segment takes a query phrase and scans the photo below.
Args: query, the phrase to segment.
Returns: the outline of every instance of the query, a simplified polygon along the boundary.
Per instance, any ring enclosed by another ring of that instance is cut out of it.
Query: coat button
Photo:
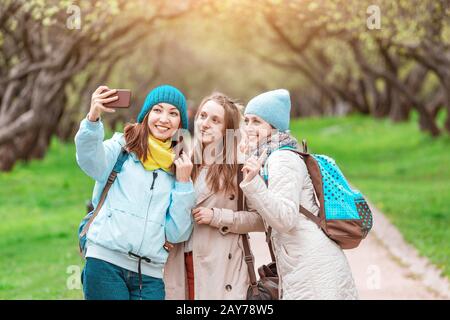
[[[223,233],[224,231],[224,233],[228,232],[229,228],[227,226],[223,226],[221,229]]]
[[[233,194],[232,194],[229,199],[232,200],[234,200],[235,199],[235,195]]]
[[[228,258],[231,259],[232,259],[232,255],[233,254],[229,253]]]
[[[229,292],[232,290],[232,286],[228,284],[229,285],[226,285],[225,289]]]

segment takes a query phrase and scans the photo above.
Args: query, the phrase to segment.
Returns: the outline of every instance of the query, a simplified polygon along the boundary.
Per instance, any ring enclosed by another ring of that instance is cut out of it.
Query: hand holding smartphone
[[[110,108],[128,108],[130,107],[131,95],[131,90],[127,89],[116,89],[116,93],[110,96],[111,98],[117,96],[118,96],[118,99],[114,101],[107,103],[104,104],[105,107]]]
[[[97,121],[103,112],[109,113],[113,113],[116,111],[115,108],[126,108],[130,107],[131,91],[127,89],[111,89],[106,86],[99,86],[95,91],[92,96],[91,101],[91,105],[90,110],[88,116],[88,121]]]

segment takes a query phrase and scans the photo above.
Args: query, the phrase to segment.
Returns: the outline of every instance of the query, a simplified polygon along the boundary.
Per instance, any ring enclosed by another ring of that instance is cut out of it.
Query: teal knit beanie
[[[137,122],[141,123],[146,115],[156,104],[161,103],[166,103],[170,104],[174,106],[180,111],[181,123],[183,129],[188,129],[188,125],[187,106],[186,100],[182,92],[176,88],[172,86],[168,85],[163,85],[155,88],[149,92],[146,98],[139,114],[137,118]]]
[[[289,92],[284,89],[276,89],[278,90],[269,91],[261,94],[251,99],[247,105],[244,113],[245,115],[250,114],[258,116],[278,130],[283,132],[289,129],[290,112],[291,106]]]

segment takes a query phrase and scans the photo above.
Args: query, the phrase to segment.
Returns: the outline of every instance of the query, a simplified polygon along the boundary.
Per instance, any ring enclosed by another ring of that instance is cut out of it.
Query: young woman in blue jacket
[[[137,119],[137,123],[125,125],[124,134],[117,133],[110,139],[104,141],[104,129],[100,117],[103,112],[114,112],[114,109],[106,108],[103,104],[116,100],[113,96],[116,91],[104,86],[99,87],[92,96],[91,108],[86,118],[82,120],[75,138],[77,161],[82,170],[96,181],[92,201],[95,208],[98,203],[101,193],[123,146],[128,151],[129,155],[108,193],[105,201],[98,214],[88,229],[86,247],[86,262],[83,274],[83,288],[85,299],[118,299],[122,300],[139,299],[165,299],[163,268],[169,254],[164,247],[165,242],[178,243],[188,240],[193,228],[191,210],[195,203],[195,193],[190,177],[193,165],[186,153],[182,153],[177,159],[174,152],[172,138],[179,128],[187,129],[188,123],[186,101],[184,95],[177,89],[171,86],[165,85],[154,89],[148,94]]]

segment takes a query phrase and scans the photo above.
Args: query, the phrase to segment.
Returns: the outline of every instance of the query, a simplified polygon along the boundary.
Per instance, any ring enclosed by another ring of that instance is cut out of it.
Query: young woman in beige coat
[[[237,211],[238,190],[237,179],[236,140],[225,139],[226,129],[238,130],[241,122],[241,115],[235,103],[224,95],[217,93],[204,99],[200,105],[195,118],[195,132],[193,180],[197,199],[193,215],[195,222],[191,237],[187,242],[175,245],[171,248],[165,268],[164,280],[166,291],[166,299],[193,299],[197,300],[212,299],[245,299],[249,283],[248,271],[244,256],[242,236],[249,232],[264,231],[264,225],[261,216],[254,212]]]
[[[263,218],[266,225],[272,227],[271,239],[280,279],[279,299],[357,299],[357,292],[347,260],[341,248],[324,234],[315,224],[298,212],[300,204],[311,212],[317,215],[318,209],[315,199],[312,182],[304,162],[295,152],[279,149],[283,147],[297,148],[297,141],[287,132],[289,125],[290,98],[288,91],[281,89],[264,93],[252,99],[245,108],[245,123],[244,130],[246,137],[243,151],[252,154],[243,168],[245,178],[240,185],[246,197],[249,207],[255,209]]]

